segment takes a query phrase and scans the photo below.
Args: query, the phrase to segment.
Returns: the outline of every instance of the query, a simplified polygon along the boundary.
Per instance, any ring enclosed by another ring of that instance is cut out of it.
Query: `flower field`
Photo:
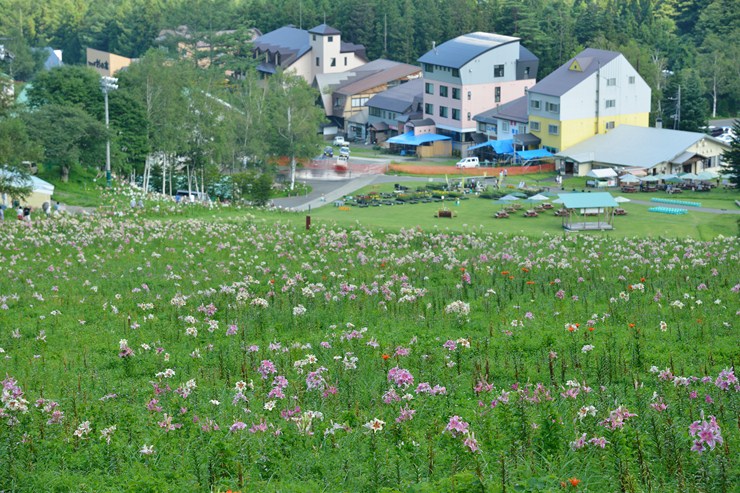
[[[733,492],[740,483],[740,389],[734,368],[740,358],[740,240],[723,236],[709,241],[559,235],[532,238],[484,232],[448,233],[410,229],[397,232],[323,226],[306,231],[287,224],[188,219],[80,218],[63,216],[26,225],[11,220],[0,225],[0,370],[3,388],[0,416],[0,491],[269,491],[438,492],[451,491]]]

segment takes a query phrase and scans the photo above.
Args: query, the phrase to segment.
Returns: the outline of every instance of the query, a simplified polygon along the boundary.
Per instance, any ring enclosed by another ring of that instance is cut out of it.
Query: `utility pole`
[[[679,129],[680,125],[681,115],[681,87],[682,86],[678,85],[677,100],[676,105],[676,109],[674,121],[674,129]]]
[[[113,77],[103,76],[101,79],[101,89],[104,95],[105,115],[105,123],[107,132],[109,133],[109,115],[108,94],[109,92],[118,88],[118,79]],[[111,188],[111,169],[110,146],[110,137],[108,134],[106,142],[106,165],[105,169],[106,173],[106,179],[107,187]]]

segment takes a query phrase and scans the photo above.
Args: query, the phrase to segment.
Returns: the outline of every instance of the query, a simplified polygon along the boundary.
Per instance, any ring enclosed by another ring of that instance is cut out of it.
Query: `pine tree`
[[[723,155],[723,159],[727,165],[721,172],[728,177],[728,180],[735,185],[735,190],[740,193],[740,120],[735,120],[733,127],[734,137],[730,143],[730,149],[725,151]]]

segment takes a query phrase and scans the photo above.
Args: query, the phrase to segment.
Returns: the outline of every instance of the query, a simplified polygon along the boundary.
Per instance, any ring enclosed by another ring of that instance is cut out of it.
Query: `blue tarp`
[[[514,152],[513,141],[511,138],[506,140],[491,140],[484,143],[475,145],[468,148],[468,151],[477,149],[485,147],[492,147],[497,154],[510,154]]]
[[[519,151],[516,153],[522,160],[526,161],[534,159],[545,158],[554,156],[548,151],[544,149],[537,149],[535,150]]]
[[[391,144],[408,145],[416,146],[430,142],[444,140],[451,140],[452,137],[429,133],[415,136],[412,130],[403,134],[391,138],[386,141]]]

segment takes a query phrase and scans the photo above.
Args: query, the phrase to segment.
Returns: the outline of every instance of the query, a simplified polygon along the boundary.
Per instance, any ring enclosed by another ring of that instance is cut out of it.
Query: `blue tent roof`
[[[412,130],[403,134],[391,138],[386,141],[391,144],[411,145],[416,146],[430,142],[444,140],[451,140],[451,137],[430,133],[417,135],[415,136]]]
[[[529,160],[541,158],[551,157],[554,155],[548,151],[544,149],[535,149],[537,150],[518,151],[517,154],[519,157],[526,161]]]
[[[513,141],[511,138],[506,140],[492,140],[479,144],[469,147],[468,151],[480,148],[487,147],[492,147],[497,154],[510,154],[514,152]]]

